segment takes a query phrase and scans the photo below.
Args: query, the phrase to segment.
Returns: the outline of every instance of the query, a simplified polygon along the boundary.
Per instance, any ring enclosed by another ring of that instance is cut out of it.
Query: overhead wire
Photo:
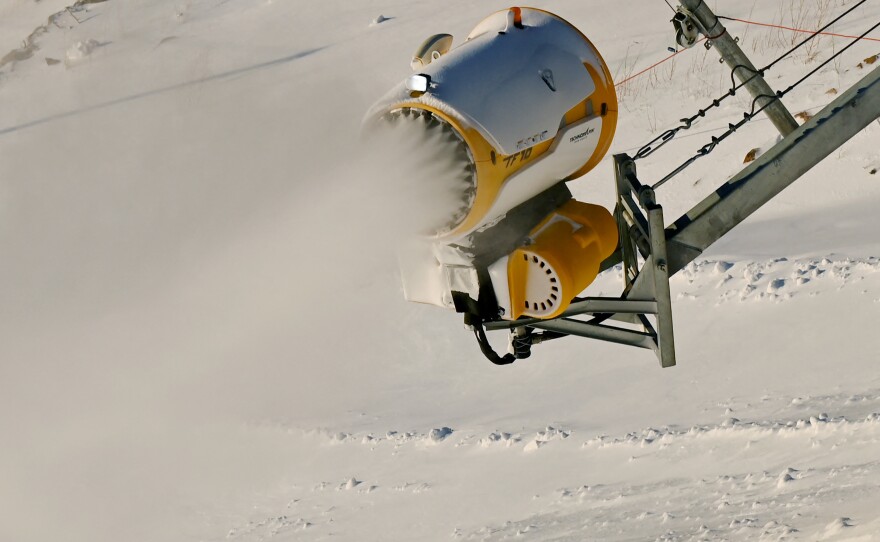
[[[759,95],[753,99],[750,112],[744,114],[744,118],[736,124],[729,124],[729,128],[720,136],[711,138],[711,141],[699,149],[696,154],[652,186],[652,190],[657,188],[679,173],[698,159],[712,152],[718,144],[766,109],[770,105],[783,97],[812,76],[825,66],[869,34],[880,27],[880,20],[860,36],[845,46],[833,55],[821,63],[783,91],[778,91],[773,95]],[[762,98],[770,98],[759,109],[755,110],[757,103]]]
[[[744,19],[719,15],[717,18],[727,20],[739,22],[752,25],[786,30],[801,33],[813,33],[814,31],[774,24],[758,22]],[[858,36],[828,32],[819,32],[820,35],[827,36],[854,39],[858,38]],[[866,37],[862,40],[867,41],[880,42],[880,38]]]
[[[718,107],[727,98],[735,95],[737,91],[758,77],[763,77],[767,71],[818,36],[825,34],[826,30],[864,4],[868,0],[861,0],[855,4],[788,50],[761,69],[756,69],[743,65],[734,66],[731,70],[731,88],[723,95],[715,99],[707,106],[698,110],[694,115],[680,120],[682,124],[674,128],[666,130],[639,149],[632,159],[636,160],[649,156],[674,138],[680,131],[690,129],[696,121],[705,116],[707,112]],[[701,148],[695,155],[655,184],[652,188],[657,188],[679,173],[697,159],[711,152],[718,143],[781,97],[780,92],[775,95],[762,95],[754,98],[750,113],[744,113],[744,119],[737,124],[730,124],[727,132]],[[852,36],[853,41],[781,94],[787,93],[854,44],[863,39],[878,26],[876,25],[860,36]],[[737,85],[735,78],[736,70],[746,70],[753,73],[749,76],[740,76],[743,80]],[[758,111],[754,110],[760,98],[769,98]],[[671,58],[669,57],[648,68],[648,70]],[[717,16],[716,19],[730,19],[729,17]],[[633,76],[624,81],[632,80]],[[636,75],[644,73],[647,69]]]
[[[689,49],[681,49],[676,51],[672,54],[649,66],[619,82],[615,83],[615,87],[619,87],[651,70],[680,54],[688,50]],[[705,36],[696,43],[701,43],[707,39]]]
[[[621,81],[615,83],[615,87],[619,87],[653,69],[678,55],[687,49],[679,49],[681,50],[676,50],[670,55],[634,74]],[[670,9],[675,13],[678,13],[668,0],[663,0]],[[700,39],[697,43],[704,42],[707,38]]]
[[[694,122],[705,116],[708,111],[719,106],[727,98],[735,95],[738,90],[759,76],[763,77],[764,73],[812,39],[816,37],[815,33],[785,52],[763,68],[755,71],[752,75],[746,78],[740,83],[736,84],[734,76],[738,69],[753,70],[743,65],[734,66],[731,71],[731,88],[722,96],[713,100],[710,105],[697,111],[697,113],[687,118],[680,119],[681,125],[672,129],[668,129],[640,148],[633,158],[635,160],[646,157],[653,153],[674,138],[679,131],[690,129]],[[856,4],[850,7],[816,32],[821,32],[848,15],[855,9],[868,0],[861,0]]]

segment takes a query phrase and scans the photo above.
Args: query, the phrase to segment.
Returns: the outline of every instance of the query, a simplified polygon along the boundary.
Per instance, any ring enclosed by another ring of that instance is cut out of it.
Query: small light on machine
[[[409,77],[406,81],[406,88],[411,92],[421,94],[427,92],[430,87],[430,77],[423,74],[416,74]]]

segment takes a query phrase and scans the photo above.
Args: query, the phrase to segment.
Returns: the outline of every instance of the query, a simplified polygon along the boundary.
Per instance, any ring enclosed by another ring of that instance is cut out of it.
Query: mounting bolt
[[[664,272],[668,271],[667,270],[667,264],[666,260],[658,260],[657,265],[658,269]]]
[[[654,206],[656,202],[655,193],[653,189],[647,186],[642,186],[638,192],[639,203],[646,209],[650,209]]]

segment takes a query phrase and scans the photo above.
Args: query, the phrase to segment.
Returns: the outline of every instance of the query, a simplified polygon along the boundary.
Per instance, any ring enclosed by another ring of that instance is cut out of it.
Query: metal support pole
[[[652,254],[646,264],[651,263],[652,269],[654,291],[658,306],[657,327],[658,356],[663,368],[671,367],[676,364],[673,324],[667,255],[667,249],[663,218],[663,211],[661,206],[654,204],[648,210],[651,235]]]
[[[669,273],[673,274],[681,269],[716,241],[851,138],[880,117],[880,67],[875,69],[829,104],[811,119],[732,178],[666,229],[668,247]]]
[[[703,33],[717,49],[722,58],[741,82],[749,80],[745,87],[753,97],[758,99],[758,107],[764,106],[768,102],[773,101],[764,111],[776,128],[785,137],[797,128],[799,124],[779,99],[771,98],[775,93],[760,74],[759,76],[755,67],[723,25],[703,0],[680,0],[681,4],[702,28]]]

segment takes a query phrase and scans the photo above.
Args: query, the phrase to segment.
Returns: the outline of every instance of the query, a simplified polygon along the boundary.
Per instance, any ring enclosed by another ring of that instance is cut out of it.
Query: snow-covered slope
[[[0,541],[213,540],[666,539],[880,539],[880,380],[876,323],[880,313],[880,249],[874,212],[880,200],[880,123],[871,126],[673,279],[679,367],[662,371],[649,353],[573,339],[542,344],[532,359],[499,369],[485,361],[455,314],[402,302],[391,246],[403,207],[415,212],[401,184],[365,167],[357,155],[360,118],[374,100],[409,72],[409,53],[429,34],[448,31],[460,39],[484,16],[509,4],[486,2],[303,2],[276,0],[111,0],[66,10],[64,0],[13,0],[0,7],[0,358]],[[630,152],[725,90],[728,76],[714,52],[698,47],[621,87],[621,122],[612,152]],[[567,18],[591,37],[619,80],[664,57],[672,39],[669,8],[659,0],[632,0],[623,10],[604,1],[534,3]],[[757,120],[657,193],[671,220],[740,168],[748,150],[773,143],[770,123]],[[793,112],[814,112],[872,68],[860,61],[880,51],[877,41],[860,44],[785,99]],[[724,15],[812,28],[853,4],[853,0],[739,2],[718,0],[711,7]],[[749,101],[739,96],[638,166],[646,180],[666,174],[741,113]],[[729,23],[757,64],[766,63],[793,43],[791,33]],[[847,41],[825,36],[768,75],[772,86],[782,88]],[[614,192],[608,160],[571,187],[579,199],[610,204]],[[833,31],[857,35],[880,17],[880,5],[870,0]],[[612,269],[591,290],[616,293],[621,280]]]

